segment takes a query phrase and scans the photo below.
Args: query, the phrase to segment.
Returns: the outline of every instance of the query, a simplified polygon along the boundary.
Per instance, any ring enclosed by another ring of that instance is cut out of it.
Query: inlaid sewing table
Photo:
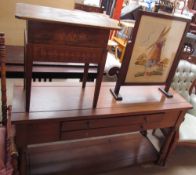
[[[115,101],[109,90],[114,87],[114,83],[107,83],[103,82],[101,88],[96,110],[91,107],[93,99],[92,98],[94,90],[94,84],[88,83],[85,89],[82,89],[82,84],[78,83],[70,84],[64,84],[55,83],[49,84],[35,83],[32,87],[32,95],[30,113],[25,113],[25,93],[22,85],[15,86],[14,91],[13,103],[12,122],[16,130],[16,145],[19,151],[20,156],[20,171],[22,175],[27,175],[26,158],[28,145],[70,140],[89,138],[100,136],[110,136],[116,134],[128,133],[138,131],[142,133],[138,136],[140,139],[132,151],[130,146],[131,157],[126,165],[132,164],[138,161],[144,159],[144,155],[150,150],[150,154],[156,152],[155,156],[151,156],[150,162],[157,160],[157,163],[162,165],[166,162],[167,158],[170,153],[170,148],[173,143],[174,136],[183,120],[185,114],[192,106],[173,90],[170,92],[175,96],[172,98],[167,98],[159,91],[157,86],[150,86],[146,87],[142,86],[122,87],[121,94],[123,97],[123,101]],[[171,128],[161,147],[160,152],[152,151],[153,147],[144,132],[150,129],[155,129],[158,128]],[[99,166],[94,166],[94,170],[107,166],[114,158],[108,160],[108,155],[105,154],[106,157],[103,161],[104,154],[100,159]],[[137,135],[129,137],[130,144],[136,144],[135,139]],[[84,158],[77,166],[82,166],[87,158]],[[90,160],[91,163],[85,172],[92,168],[93,160]],[[114,151],[111,156],[119,155],[118,151]],[[122,156],[119,164],[125,163]],[[74,147],[72,151],[64,156],[74,153]],[[95,162],[99,161],[99,157],[95,157]],[[130,156],[128,153],[122,155],[126,157]],[[55,165],[51,165],[54,171]],[[41,156],[42,151],[38,154]],[[86,152],[86,153],[90,151],[90,148]],[[68,165],[71,162],[67,161]],[[109,144],[111,140],[107,142]],[[65,164],[60,164],[66,166]],[[67,165],[70,168],[71,166]]]
[[[110,33],[110,30],[116,30],[120,29],[117,21],[103,15],[104,14],[91,13],[75,10],[68,10],[21,3],[16,3],[16,18],[22,19],[27,21],[27,24],[25,36],[25,57],[24,61],[25,65],[25,78],[26,100],[26,111],[29,111],[31,92],[31,83],[33,62],[37,61],[40,62],[62,62],[83,63],[85,64],[83,82],[83,88],[85,87],[88,73],[88,64],[91,63],[98,64],[98,71],[95,88],[94,99],[92,103],[92,108],[96,107],[101,85],[102,78],[104,70],[107,53],[107,45]]]

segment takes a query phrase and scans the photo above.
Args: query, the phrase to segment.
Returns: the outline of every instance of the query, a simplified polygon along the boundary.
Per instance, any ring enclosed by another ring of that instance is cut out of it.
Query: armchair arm
[[[195,89],[195,95],[196,93],[196,79],[195,79],[191,86],[189,90],[189,94],[190,96],[193,92],[194,87]]]
[[[195,116],[196,118],[196,95],[195,94],[191,94],[190,98],[190,102],[193,106],[193,109],[189,110],[189,113]]]

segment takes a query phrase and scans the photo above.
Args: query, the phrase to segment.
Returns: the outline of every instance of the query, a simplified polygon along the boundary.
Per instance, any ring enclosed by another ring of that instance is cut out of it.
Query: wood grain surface
[[[89,27],[89,26],[98,28],[113,29],[121,29],[118,25],[118,21],[111,19],[108,17],[101,14],[95,13],[90,13],[82,11],[74,10],[68,10],[55,8],[42,6],[28,4],[22,3],[17,3],[16,6],[16,12],[15,16],[18,18],[29,20],[33,20],[44,21],[54,23],[66,23],[72,25],[86,26]]]
[[[27,145],[56,142],[66,140],[83,139],[104,136],[111,136],[115,134],[122,134],[139,131],[145,134],[147,130],[158,128],[171,128],[171,130],[161,146],[157,161],[159,164],[164,165],[170,152],[170,145],[172,144],[175,133],[184,117],[185,112],[192,107],[192,106],[179,95],[172,90],[173,98],[167,98],[158,90],[158,86],[140,86],[124,87],[120,90],[123,97],[123,101],[116,101],[110,93],[109,89],[114,87],[114,83],[103,83],[101,88],[100,97],[96,108],[92,110],[92,104],[94,88],[94,84],[88,84],[85,89],[82,88],[82,84],[61,84],[56,83],[52,84],[41,84],[35,83],[32,87],[32,99],[30,111],[29,113],[25,112],[25,96],[23,86],[16,86],[14,94],[14,110],[12,114],[12,122],[15,126],[16,132],[16,144],[19,150],[21,167],[20,168],[21,175],[26,175],[28,170],[26,165],[28,164],[26,157],[28,154],[27,149]],[[111,163],[110,159],[105,154],[107,162],[106,168]],[[134,159],[141,155],[136,153],[131,160],[132,164]],[[136,142],[131,142],[131,148],[134,153],[134,146]],[[140,140],[136,147],[140,147]],[[75,160],[72,164],[77,163]],[[67,164],[63,167],[66,168]]]
[[[188,109],[192,106],[187,102],[178,94],[175,91],[171,90],[171,93],[175,96],[172,98],[166,98],[158,89],[159,86],[138,86],[122,87],[120,92],[123,97],[123,101],[115,101],[109,90],[109,89],[114,87],[114,83],[108,83],[104,82],[101,87],[100,96],[96,109],[92,109],[92,105],[94,88],[94,83],[88,83],[85,89],[82,89],[82,83],[75,84],[55,83],[33,83],[32,90],[32,97],[31,102],[30,113],[28,114],[25,113],[25,94],[23,90],[23,86],[19,85],[14,88],[13,113],[13,121],[28,120],[34,120],[39,119],[68,117],[88,116],[97,115],[93,117],[101,115],[116,115],[120,113],[122,116],[128,113],[132,114],[140,112],[153,112],[176,109]],[[55,117],[55,113],[58,113],[58,117]]]

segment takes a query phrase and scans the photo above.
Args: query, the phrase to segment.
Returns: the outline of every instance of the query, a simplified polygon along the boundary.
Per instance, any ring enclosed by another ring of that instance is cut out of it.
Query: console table
[[[107,51],[107,46],[110,30],[116,30],[120,29],[118,22],[105,16],[101,14],[91,13],[81,11],[73,10],[67,10],[34,5],[20,3],[16,3],[16,18],[27,20],[27,30],[25,36],[25,78],[26,100],[26,111],[28,112],[30,107],[31,85],[33,61],[48,62],[64,62],[87,63],[91,63],[98,64],[98,71],[94,95],[94,98],[92,107],[95,108],[97,104],[104,68],[106,59]],[[85,88],[88,71],[88,66],[85,66],[84,71],[83,84],[83,88]]]
[[[186,111],[193,107],[174,91],[170,90],[174,97],[172,98],[167,98],[159,91],[157,86],[150,86],[144,87],[140,86],[122,87],[121,95],[123,96],[123,101],[115,101],[109,91],[109,89],[114,87],[114,83],[107,83],[103,82],[100,92],[100,97],[96,109],[92,109],[91,106],[93,100],[91,97],[94,91],[94,83],[88,83],[85,89],[82,89],[80,84],[72,84],[42,83],[34,83],[32,87],[32,95],[30,112],[26,114],[24,105],[25,103],[25,95],[22,85],[15,86],[14,91],[13,103],[12,124],[15,125],[16,133],[16,143],[20,156],[20,171],[22,175],[27,175],[26,162],[27,146],[35,144],[87,138],[93,137],[102,136],[139,131],[144,135],[143,137],[147,140],[145,131],[149,129],[162,128],[170,128],[168,136],[165,139],[158,154],[157,163],[161,165],[165,164],[167,158],[171,152],[170,145],[173,144],[173,138],[183,120]]]

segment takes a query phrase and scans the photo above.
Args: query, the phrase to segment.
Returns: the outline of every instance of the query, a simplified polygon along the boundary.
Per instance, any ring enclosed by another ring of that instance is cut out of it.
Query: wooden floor
[[[78,141],[62,143],[56,143],[51,145],[33,146],[29,146],[29,167],[31,175],[77,175],[90,175],[115,169],[130,166],[134,164],[138,164],[146,162],[151,162],[155,161],[157,157],[157,153],[154,148],[149,141],[138,133],[130,134],[119,135],[111,137],[93,138],[89,140]]]

